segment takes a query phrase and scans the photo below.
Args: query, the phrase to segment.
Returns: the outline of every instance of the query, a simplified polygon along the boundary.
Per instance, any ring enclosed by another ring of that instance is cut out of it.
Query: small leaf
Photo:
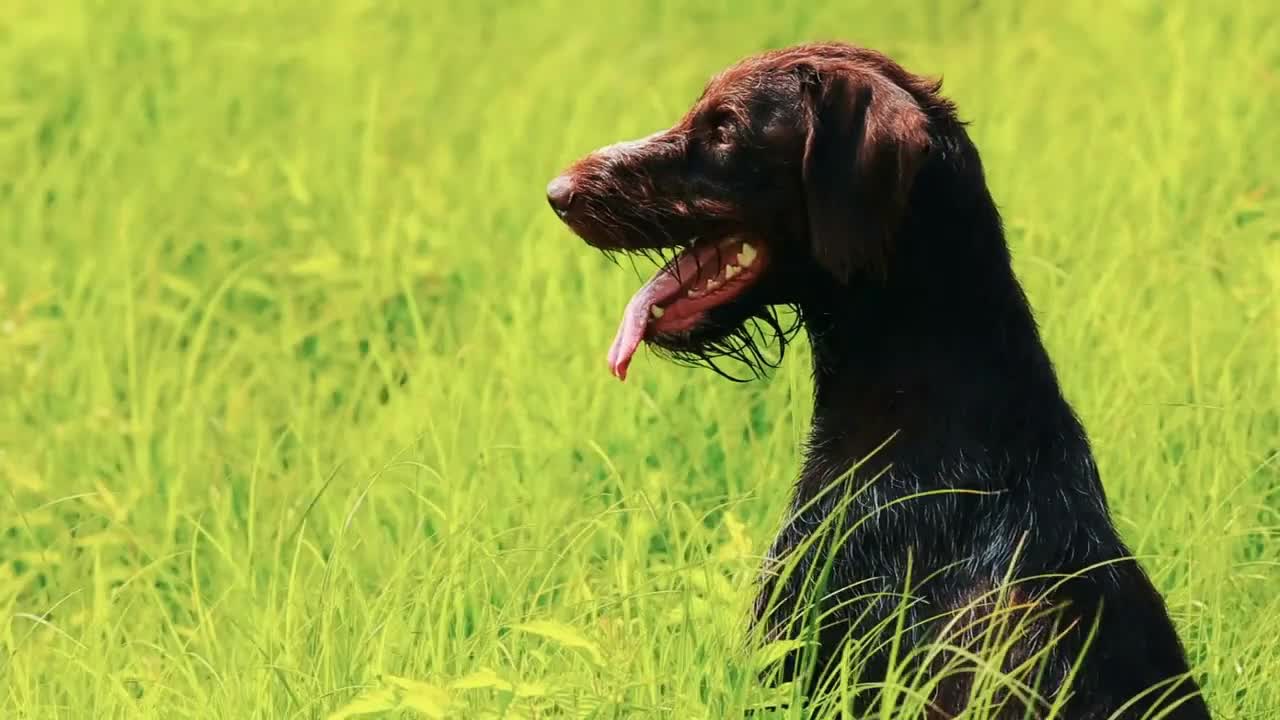
[[[492,669],[480,669],[450,683],[450,688],[458,690],[467,690],[487,688],[493,688],[509,692],[513,690],[512,683],[502,680]]]
[[[158,282],[161,287],[181,296],[189,301],[194,301],[200,297],[201,291],[197,286],[181,276],[166,273],[158,275]]]
[[[729,601],[736,597],[737,593],[734,587],[725,576],[719,573],[714,573],[710,576],[708,589],[710,598]]]
[[[280,293],[268,283],[261,279],[250,276],[238,278],[235,286],[238,291],[247,294],[251,294],[267,300],[275,300]]]
[[[315,277],[333,276],[340,273],[344,267],[343,259],[336,253],[329,251],[294,262],[289,269],[291,273],[298,276]]]
[[[327,720],[345,720],[353,717],[392,710],[398,706],[394,690],[386,686],[365,691],[357,696],[350,702],[329,715]]]
[[[724,525],[730,540],[720,549],[719,556],[721,560],[730,560],[750,557],[752,550],[751,537],[747,534],[746,527],[731,511],[724,515]]]
[[[696,595],[691,595],[686,602],[671,608],[663,615],[663,620],[669,625],[676,625],[688,622],[698,623],[709,620],[712,614],[711,605],[704,599]]]
[[[548,693],[548,689],[544,684],[535,682],[525,683],[513,683],[503,679],[491,669],[484,668],[473,672],[450,683],[450,688],[456,690],[468,690],[490,688],[509,693],[513,693],[516,697],[526,698],[533,697],[545,697]]]
[[[794,698],[795,684],[793,680],[752,693],[754,701],[748,703],[747,707],[748,711],[761,710],[782,710],[790,707]]]
[[[451,701],[448,691],[432,684],[394,676],[385,676],[388,682],[398,687],[403,691],[399,707],[412,709],[430,718],[446,718]]]
[[[662,616],[662,621],[665,626],[676,626],[684,623],[686,619],[686,612],[684,606],[675,606],[667,610]]]
[[[517,697],[527,698],[544,697],[548,695],[548,689],[544,684],[535,682],[529,683],[522,683],[515,686],[514,693]]]
[[[759,650],[755,655],[755,665],[757,669],[765,669],[781,661],[788,655],[804,648],[805,643],[797,640],[782,640],[770,643]]]
[[[580,649],[588,653],[596,664],[603,664],[602,654],[597,644],[591,641],[584,636],[574,627],[554,621],[542,620],[515,625],[510,629],[541,636],[554,641],[566,647]]]

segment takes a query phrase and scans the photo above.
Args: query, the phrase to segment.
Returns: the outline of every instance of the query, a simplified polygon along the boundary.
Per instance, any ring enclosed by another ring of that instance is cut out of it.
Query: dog
[[[715,361],[732,355],[759,377],[782,360],[767,358],[760,345],[774,338],[782,350],[802,327],[812,347],[814,389],[812,426],[788,515],[764,561],[753,620],[765,640],[796,639],[809,649],[789,655],[776,679],[800,679],[811,692],[853,667],[857,712],[867,712],[892,668],[933,673],[925,715],[948,719],[985,702],[986,717],[1139,718],[1198,720],[1211,716],[1163,600],[1116,532],[1085,429],[1064,396],[1025,295],[1013,271],[999,213],[987,185],[979,153],[938,80],[912,74],[881,52],[840,42],[795,45],[751,55],[717,74],[676,125],[644,138],[600,148],[573,163],[546,186],[547,200],[557,216],[587,245],[608,253],[649,254],[664,264],[627,304],[608,355],[609,370],[622,381],[641,342],[671,360],[705,365],[728,375]],[[946,653],[945,647],[975,648],[990,628],[1013,619],[998,669],[1026,676],[990,691],[981,689],[971,653]]]

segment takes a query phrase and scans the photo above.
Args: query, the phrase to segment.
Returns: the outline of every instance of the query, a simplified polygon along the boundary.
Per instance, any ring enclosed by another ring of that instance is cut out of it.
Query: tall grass
[[[591,147],[661,128],[683,110],[711,73],[744,53],[806,39],[843,38],[887,50],[914,70],[943,76],[983,152],[1016,259],[1068,393],[1091,431],[1116,519],[1169,602],[1215,711],[1225,718],[1271,718],[1280,706],[1280,241],[1280,15],[1270,3],[1028,2],[644,2],[588,7],[562,0],[511,3],[9,0],[0,11],[0,617],[0,717],[14,718],[323,718],[336,711],[434,717],[728,717],[773,698],[758,686],[742,623],[760,556],[781,514],[808,421],[809,371],[803,345],[769,381],[740,386],[640,355],[626,385],[610,379],[603,359],[618,313],[639,278],[574,241],[546,208],[542,187],[561,166]],[[915,700],[887,693],[883,718]]]

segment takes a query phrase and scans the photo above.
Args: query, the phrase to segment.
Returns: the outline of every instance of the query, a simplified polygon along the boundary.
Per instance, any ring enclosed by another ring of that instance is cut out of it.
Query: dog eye
[[[706,125],[708,141],[715,145],[723,145],[731,142],[735,128],[735,118],[733,114],[727,111],[719,111],[709,117]]]

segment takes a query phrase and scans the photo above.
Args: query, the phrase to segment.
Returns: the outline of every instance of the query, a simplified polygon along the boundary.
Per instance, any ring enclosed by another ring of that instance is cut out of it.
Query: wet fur
[[[1053,702],[1064,702],[1059,718],[1105,719],[1136,695],[1163,681],[1170,691],[1137,701],[1121,718],[1142,718],[1163,694],[1170,720],[1209,718],[1163,600],[1115,530],[1086,432],[1064,397],[1025,296],[1013,273],[999,214],[986,185],[981,159],[939,83],[913,75],[879,53],[837,42],[794,47],[750,57],[715,77],[689,112],[672,128],[641,141],[592,153],[566,170],[578,194],[564,221],[590,244],[609,252],[668,257],[696,237],[749,231],[769,245],[774,264],[747,294],[710,314],[702,327],[684,336],[652,338],[649,344],[681,362],[709,363],[730,354],[761,375],[771,364],[761,346],[783,347],[799,326],[807,332],[813,352],[814,414],[803,465],[785,521],[765,560],[755,612],[756,626],[769,638],[810,637],[818,652],[784,663],[782,680],[806,672],[810,688],[820,688],[837,667],[847,638],[854,639],[859,682],[873,682],[886,672],[901,607],[904,646],[919,649],[944,637],[957,645],[976,640],[984,623],[1009,620],[1022,635],[1011,640],[1002,670],[1035,659],[1040,701],[1004,690],[1002,717],[1040,717]],[[931,717],[952,717],[971,701],[973,674],[940,674],[930,697]],[[805,636],[813,598],[826,614],[816,635]],[[808,591],[801,580],[827,568],[824,592]],[[817,528],[834,521],[844,536],[824,545]],[[921,664],[925,671],[957,667],[936,655]],[[798,324],[783,327],[775,308],[791,307]],[[861,710],[875,705],[875,690],[854,697]],[[798,570],[784,579],[775,576],[786,561]]]

